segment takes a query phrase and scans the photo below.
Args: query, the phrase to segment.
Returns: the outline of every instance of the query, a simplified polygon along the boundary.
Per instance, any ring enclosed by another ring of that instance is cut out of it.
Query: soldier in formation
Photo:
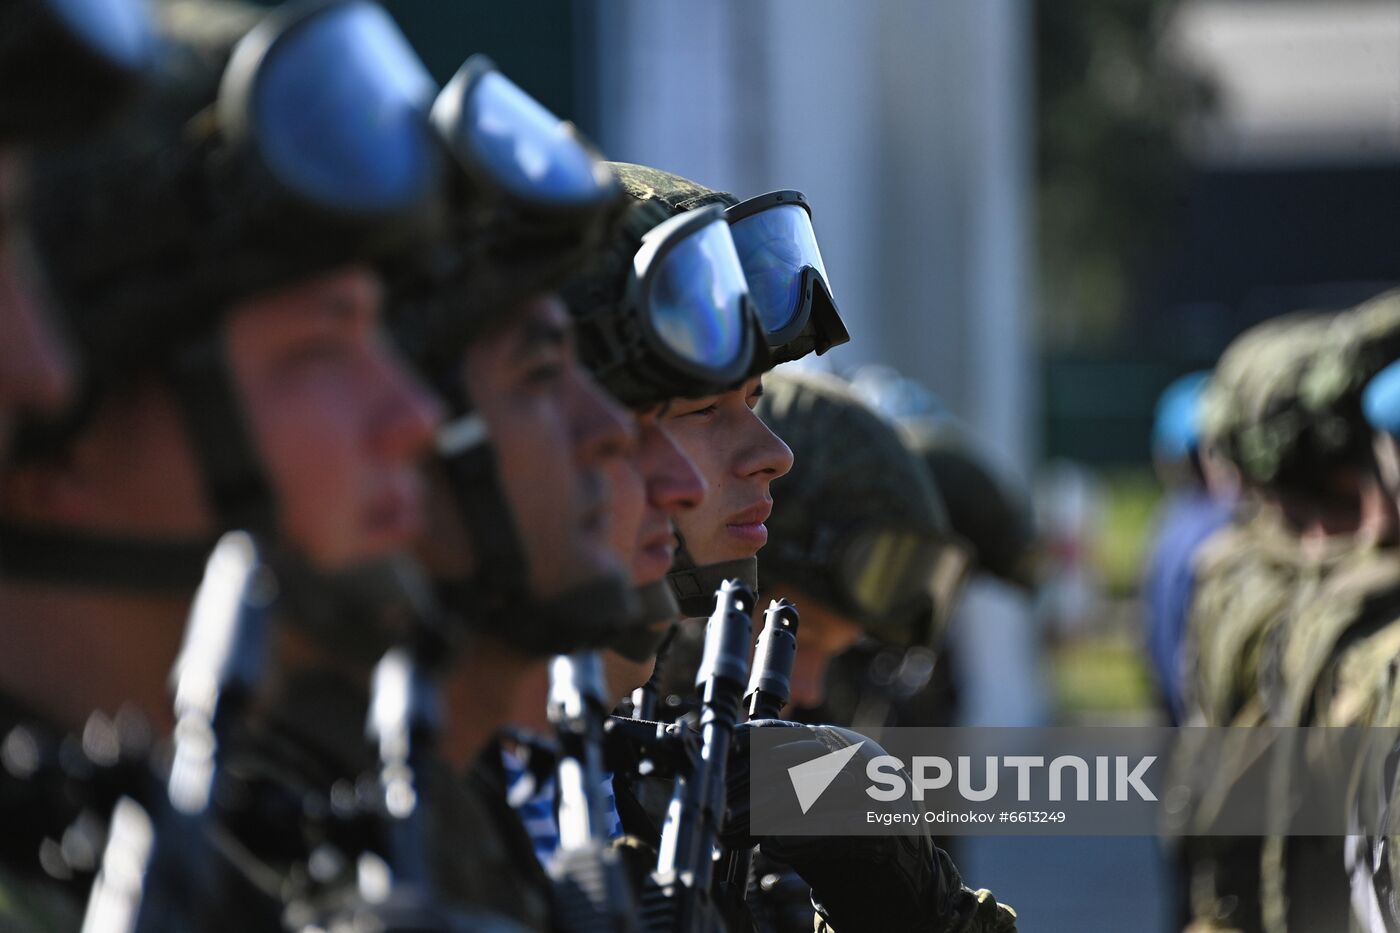
[[[1244,727],[1352,726],[1350,741],[1338,730],[1286,732],[1267,772],[1267,810],[1273,827],[1286,827],[1298,815],[1303,761],[1310,780],[1349,789],[1349,805],[1337,804],[1336,825],[1352,819],[1353,836],[1202,837],[1188,844],[1193,930],[1384,930],[1394,928],[1398,916],[1385,884],[1385,839],[1364,816],[1371,798],[1387,799],[1387,756],[1361,730],[1386,724],[1388,679],[1394,653],[1397,510],[1387,464],[1386,372],[1400,355],[1400,294],[1390,291],[1343,312],[1294,314],[1256,326],[1230,345],[1211,375],[1200,406],[1200,455],[1238,478],[1241,492],[1229,523],[1201,544],[1193,557],[1194,584],[1178,685],[1191,724]],[[1245,762],[1207,775],[1198,786],[1202,829],[1245,777]]]
[[[865,632],[902,647],[933,640],[962,574],[930,590],[931,573],[955,548],[931,475],[899,434],[840,386],[767,375],[773,367],[846,342],[805,197],[790,189],[743,200],[650,167],[609,162],[480,55],[439,89],[387,12],[367,0],[307,0],[268,10],[212,0],[0,0],[0,630],[0,811],[0,926],[7,930],[748,930],[760,922],[754,856],[781,862],[819,930],[1013,931],[1015,912],[968,886],[930,837],[772,839],[750,834],[744,793],[751,730],[778,727],[788,695],[768,680],[737,728],[735,670],[747,667],[764,524],[806,456],[836,530],[805,550],[784,534],[770,588],[811,604],[794,701],[813,702],[827,658]],[[655,666],[712,612],[743,637],[709,644],[698,676],[701,731],[659,728],[666,694]],[[914,516],[903,482],[874,508],[841,482],[828,432],[845,418],[860,426],[921,496]],[[767,618],[791,640],[798,612],[785,603]],[[706,800],[656,817],[650,802]],[[839,593],[814,584],[840,565]],[[828,728],[825,741],[856,743],[861,737]],[[807,507],[796,477],[788,514]]]

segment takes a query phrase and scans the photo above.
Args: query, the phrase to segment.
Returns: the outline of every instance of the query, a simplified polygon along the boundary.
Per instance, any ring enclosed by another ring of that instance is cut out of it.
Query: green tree
[[[1175,0],[1039,0],[1035,8],[1038,239],[1039,243],[1041,330],[1047,351],[1101,346],[1112,341],[1132,296],[1133,283],[1169,241],[1174,216],[1184,200],[1188,167],[1181,143],[1184,128],[1209,108],[1212,95],[1208,83],[1172,56],[1164,39]]]

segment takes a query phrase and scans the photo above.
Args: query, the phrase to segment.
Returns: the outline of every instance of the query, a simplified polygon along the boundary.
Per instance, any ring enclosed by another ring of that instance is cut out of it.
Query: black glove
[[[844,768],[835,781],[864,785],[864,762],[886,753],[878,744],[855,732],[832,726],[805,727],[784,721],[764,720],[740,725],[732,745],[728,772],[728,806],[723,837],[726,844],[736,846],[757,843],[765,856],[790,865],[812,887],[812,901],[822,919],[838,933],[916,933],[971,933],[1015,931],[1015,912],[997,903],[987,891],[975,892],[965,887],[949,856],[936,847],[925,823],[918,822],[919,833],[838,837],[802,836],[751,837],[749,830],[749,739],[753,729],[791,729],[792,739],[777,749],[783,758],[804,761],[863,742],[854,763]]]

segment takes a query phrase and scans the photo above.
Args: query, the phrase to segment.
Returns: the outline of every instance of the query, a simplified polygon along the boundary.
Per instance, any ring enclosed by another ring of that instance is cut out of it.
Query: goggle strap
[[[476,559],[475,591],[485,602],[507,604],[525,597],[528,592],[528,558],[515,526],[514,516],[500,484],[495,456],[484,421],[473,411],[457,419],[457,440],[463,442],[441,458]],[[444,444],[440,433],[438,443],[440,452]],[[489,605],[480,608],[489,612]]]
[[[199,585],[214,541],[205,539],[165,540],[83,533],[69,530],[39,529],[0,521],[0,578],[46,584],[56,584],[144,593],[169,593],[187,595]]]
[[[725,580],[737,578],[756,591],[758,586],[757,557],[751,557],[705,565],[674,569],[668,574],[667,579],[682,613],[688,617],[703,617],[713,611],[716,591]]]
[[[206,336],[177,351],[170,374],[184,425],[202,468],[206,490],[221,530],[243,530],[275,540],[277,529],[277,508],[272,486],[265,474],[241,406],[219,333]]]

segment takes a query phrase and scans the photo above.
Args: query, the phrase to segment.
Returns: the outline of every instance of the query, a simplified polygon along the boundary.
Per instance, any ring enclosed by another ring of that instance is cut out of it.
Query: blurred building
[[[1343,308],[1400,281],[1400,110],[1400,5],[1392,0],[1341,0],[1319,4],[1294,0],[1186,0],[1175,10],[1167,35],[1168,50],[1214,86],[1215,101],[1209,115],[1180,134],[1191,166],[1167,250],[1140,273],[1119,334],[1088,352],[1068,351],[1047,362],[1047,445],[1049,452],[1097,463],[1146,463],[1151,402],[1172,377],[1210,364],[1232,337],[1261,320],[1290,310]]]

